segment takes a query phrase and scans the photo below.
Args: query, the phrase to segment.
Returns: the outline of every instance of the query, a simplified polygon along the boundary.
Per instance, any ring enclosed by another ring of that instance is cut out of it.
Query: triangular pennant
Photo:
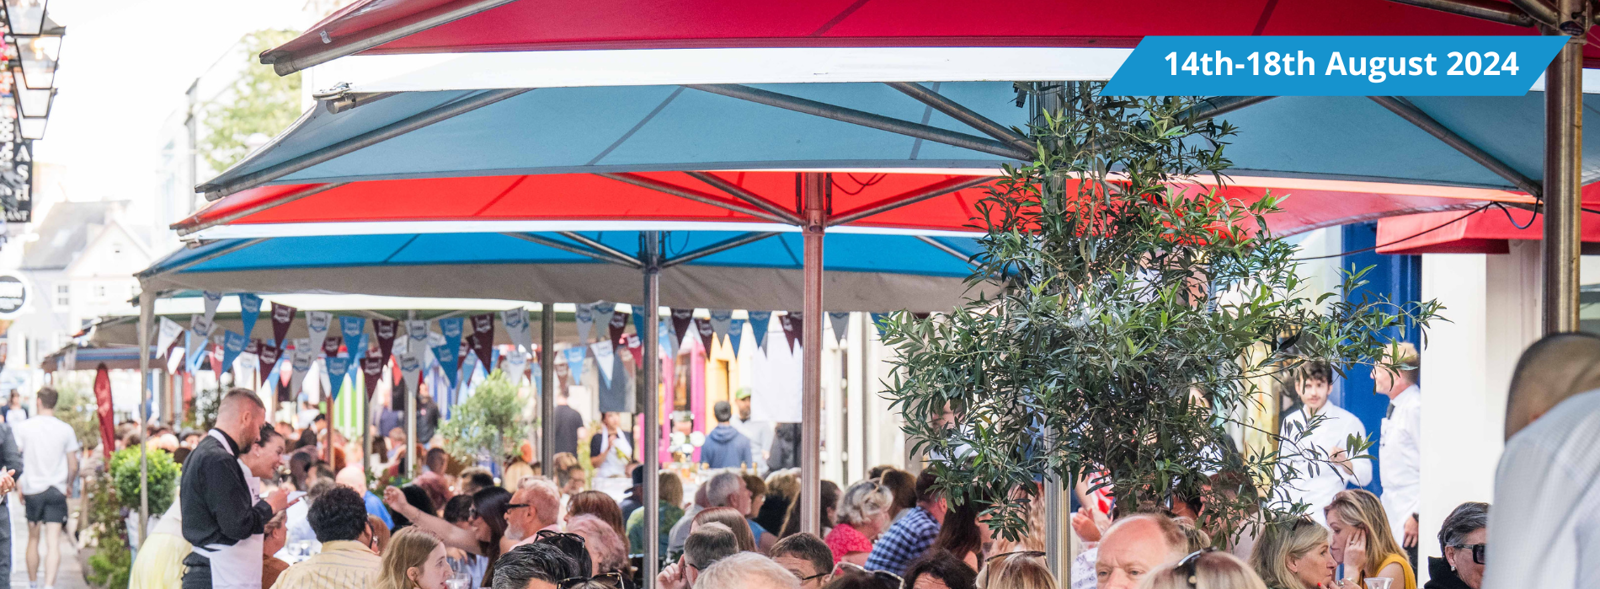
[[[768,311],[750,311],[748,314],[753,336],[758,347],[765,354],[767,338],[769,331],[772,312]]]
[[[373,319],[373,329],[379,348],[379,357],[386,364],[393,353],[398,329],[398,321],[390,319]]]
[[[316,350],[326,350],[329,334],[335,322],[334,317],[331,313],[316,311],[305,311],[307,330],[311,344]],[[333,337],[335,345],[334,350],[338,350],[339,337],[336,332]]]
[[[593,304],[576,304],[575,320],[580,342],[584,343],[588,342],[590,332],[594,324],[594,320],[591,313]]]
[[[343,340],[346,348],[352,357],[362,357],[366,355],[366,350],[361,340],[365,330],[366,319],[362,317],[340,316],[339,323]]]
[[[736,357],[740,352],[740,348],[746,320],[740,319],[732,319],[727,334],[731,346]]]
[[[614,348],[612,342],[608,341],[595,342],[588,347],[593,350],[598,370],[601,377],[600,387],[609,387],[613,374],[614,367],[613,362]]]
[[[789,312],[780,317],[780,325],[784,332],[790,350],[792,353],[797,342],[803,345],[802,338],[802,328],[803,330],[802,315],[798,312]]]
[[[457,317],[437,320],[444,339],[443,345],[435,348],[435,354],[438,361],[444,369],[452,389],[459,383],[460,351],[463,334],[463,318]]]
[[[271,373],[276,366],[280,358],[282,349],[257,339],[258,344],[257,349],[257,354],[260,367],[260,373],[265,380],[267,374]]]
[[[351,365],[351,358],[347,356],[335,356],[326,358],[325,362],[327,373],[329,380],[329,387],[331,399],[336,401]]]
[[[243,334],[229,330],[224,333],[224,339],[222,348],[223,352],[223,356],[221,360],[221,365],[218,374],[231,370],[232,366],[239,355],[244,350],[248,340]]]
[[[632,334],[628,334],[624,337],[626,346],[629,350],[634,358],[637,369],[642,369],[643,362],[642,345],[640,338],[637,333]]]
[[[888,313],[869,313],[869,317],[876,329],[877,333],[880,338],[885,334],[885,321],[889,320],[890,314]]]
[[[714,309],[710,311],[710,323],[713,330],[717,337],[724,339],[728,337],[731,327],[732,315],[732,311],[724,309],[720,310]]]
[[[209,363],[210,369],[218,379],[227,371],[223,368],[223,361],[224,353],[223,346],[219,343],[213,343],[206,355],[206,359]]]
[[[623,337],[630,314],[618,311],[613,313],[608,324],[609,330],[609,340],[615,345],[622,345],[618,342],[624,342]]]
[[[298,399],[299,394],[302,389],[304,380],[314,360],[317,350],[313,348],[309,338],[294,340],[295,349],[291,353],[291,364],[292,369],[290,387],[291,397]]]
[[[646,315],[645,310],[643,305],[633,305],[632,310],[632,318],[635,329],[635,333],[642,337],[646,330],[646,322],[645,324]]]
[[[185,345],[182,347],[177,347],[175,343],[173,348],[169,352],[166,365],[168,373],[173,374],[181,372],[186,366],[186,355],[189,345],[193,338],[186,330],[183,335],[185,340]]]
[[[183,327],[179,324],[166,317],[161,317],[159,321],[159,331],[157,347],[158,352],[164,354],[176,343],[177,337],[183,333]]]
[[[296,308],[274,302],[271,305],[274,337],[273,342],[276,347],[286,348],[286,337],[296,314]]]
[[[470,347],[486,370],[493,365],[491,355],[493,344],[495,313],[486,313],[472,316],[473,333]]]
[[[527,354],[519,350],[512,350],[506,357],[505,369],[514,386],[521,384],[527,375],[529,363]]]
[[[585,346],[573,346],[563,351],[570,372],[572,385],[581,385],[582,375],[584,371]]]
[[[848,312],[827,312],[830,325],[836,338],[836,342],[842,342],[846,335],[850,313]]]
[[[430,337],[427,321],[423,320],[412,320],[406,322],[406,354],[401,359],[402,378],[411,387],[415,389],[419,382],[421,371],[424,367],[425,361],[430,348],[428,344]]]
[[[259,316],[261,306],[263,301],[259,296],[248,293],[241,293],[238,295],[241,312],[241,320],[243,335],[247,338],[253,338],[253,330]]]
[[[222,294],[217,292],[203,291],[202,294],[204,302],[204,317],[208,320],[214,320],[216,312],[220,304],[222,298]]]
[[[714,338],[714,330],[709,321],[701,318],[694,318],[694,325],[701,341],[705,353],[709,355],[713,348]]]
[[[672,330],[674,335],[674,348],[680,345],[688,333],[689,327],[692,321],[693,309],[683,309],[673,308],[671,311]]]
[[[342,343],[341,338],[333,337],[323,339],[320,348],[321,353],[327,357],[338,356]]]
[[[198,370],[200,361],[209,347],[209,337],[214,325],[210,320],[201,315],[192,315],[189,329],[186,333],[185,348],[188,353],[187,366],[191,374]]]
[[[531,329],[527,308],[517,308],[499,312],[502,326],[506,331],[513,344],[528,353],[533,353]]]
[[[662,320],[658,325],[658,337],[657,344],[662,351],[662,355],[668,357],[673,357],[677,350],[678,346],[682,340],[674,335],[668,320]]]
[[[590,314],[593,325],[597,326],[608,325],[612,317],[617,303],[602,301],[598,301],[590,306]]]
[[[380,358],[370,356],[359,360],[360,366],[364,379],[365,388],[370,394],[377,389],[377,385],[382,374],[384,365]]]

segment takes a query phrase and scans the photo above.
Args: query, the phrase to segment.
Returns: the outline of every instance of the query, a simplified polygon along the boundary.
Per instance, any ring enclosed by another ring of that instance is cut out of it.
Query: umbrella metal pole
[[[804,294],[802,336],[803,363],[800,466],[801,470],[800,511],[800,531],[821,536],[820,519],[823,512],[820,502],[820,470],[821,370],[822,326],[825,320],[822,309],[823,285],[823,247],[827,215],[825,194],[831,179],[824,173],[803,173],[800,187],[806,223],[804,227]]]
[[[150,371],[150,326],[153,321],[153,310],[155,299],[155,292],[142,289],[139,296],[140,314],[137,333],[141,379],[141,398],[139,407],[140,423],[139,437],[140,441],[140,491],[139,528],[137,536],[141,546],[147,534],[149,509],[148,484],[147,432],[148,406],[151,382]]]
[[[552,303],[541,303],[541,323],[539,356],[541,380],[540,387],[541,449],[540,456],[542,473],[546,476],[555,477],[553,462],[555,440],[554,419],[555,406],[554,343],[555,317]]]
[[[406,405],[406,446],[404,456],[405,460],[404,465],[406,478],[415,478],[417,439],[417,411],[418,391],[422,385],[423,379],[419,377],[418,382],[407,388]]]
[[[1579,322],[1580,205],[1582,142],[1582,49],[1588,19],[1583,0],[1556,0],[1560,15],[1583,15],[1582,21],[1563,22],[1561,34],[1573,35],[1546,70],[1546,129],[1542,255],[1544,277],[1543,308],[1543,332],[1550,333],[1577,331]]]
[[[643,507],[645,511],[643,577],[645,586],[653,586],[660,563],[659,545],[660,529],[659,481],[660,459],[658,448],[660,436],[659,395],[658,391],[659,379],[659,274],[661,262],[659,234],[654,231],[647,231],[642,236],[641,251],[644,262],[643,284],[644,328],[641,345],[643,355],[644,431],[636,433],[635,440],[643,438],[644,498]]]

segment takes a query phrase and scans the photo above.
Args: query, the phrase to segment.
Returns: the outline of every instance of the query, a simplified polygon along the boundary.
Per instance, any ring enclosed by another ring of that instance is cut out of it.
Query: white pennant
[[[164,354],[183,332],[183,327],[179,324],[166,317],[160,317],[159,332],[156,354]]]
[[[829,312],[827,315],[837,342],[842,342],[846,335],[850,313],[848,312]]]
[[[405,353],[401,360],[402,377],[408,386],[414,389],[419,385],[422,371],[429,351],[428,344],[431,339],[427,320],[414,320],[406,322],[406,338],[407,342]],[[440,341],[444,337],[439,335]]]
[[[609,386],[612,376],[614,367],[613,362],[614,351],[612,342],[607,340],[604,340],[591,344],[590,347],[594,354],[598,368],[604,381],[604,386]]]
[[[204,307],[204,316],[208,321],[214,319],[218,307],[222,298],[222,294],[217,292],[203,291]]]
[[[580,342],[588,342],[590,332],[594,324],[593,309],[593,304],[578,304],[575,316]]]
[[[297,399],[316,353],[320,350],[320,346],[312,347],[310,338],[294,339],[295,349],[291,357],[292,372],[291,377],[291,396]]]
[[[716,339],[724,339],[728,338],[732,321],[732,311],[724,309],[713,309],[709,311],[710,315],[710,322]]]
[[[590,305],[589,314],[592,325],[609,326],[617,303],[603,301],[599,301]]]
[[[516,308],[500,312],[501,323],[514,345],[529,353],[533,352],[531,329],[527,308]]]
[[[316,311],[306,311],[306,323],[310,341],[314,350],[313,354],[320,352],[331,326],[333,319],[332,313]]]
[[[506,364],[512,384],[516,386],[520,385],[525,377],[529,365],[528,356],[519,350],[512,350],[506,357]]]

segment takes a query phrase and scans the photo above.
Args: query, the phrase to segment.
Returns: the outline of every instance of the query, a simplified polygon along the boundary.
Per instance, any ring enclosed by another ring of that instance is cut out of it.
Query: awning
[[[137,346],[133,345],[104,347],[81,347],[70,345],[45,357],[40,363],[40,369],[49,374],[66,368],[65,363],[68,356],[73,358],[71,370],[96,370],[99,364],[104,363],[110,370],[139,370],[139,352]],[[130,343],[138,338],[129,338]],[[158,353],[152,349],[152,354]]]
[[[1388,254],[1462,253],[1497,254],[1509,253],[1509,240],[1541,240],[1543,235],[1543,215],[1515,208],[1505,210],[1490,208],[1468,215],[1470,211],[1460,212],[1437,212],[1379,219],[1376,241],[1379,245],[1376,252]],[[1600,253],[1600,184],[1584,187],[1583,194],[1586,211],[1580,216],[1584,254]]]

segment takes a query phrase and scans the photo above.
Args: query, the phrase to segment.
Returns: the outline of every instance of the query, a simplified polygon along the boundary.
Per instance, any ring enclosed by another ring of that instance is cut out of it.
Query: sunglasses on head
[[[1174,568],[1180,572],[1190,587],[1197,587],[1198,580],[1196,570],[1198,562],[1203,555],[1214,551],[1217,549],[1208,547],[1191,553],[1181,560]]]
[[[615,572],[609,572],[591,577],[584,577],[582,576],[565,579],[556,584],[558,589],[568,589],[581,586],[591,581],[603,583],[613,587],[622,587],[623,579],[621,573]]]
[[[1470,550],[1472,555],[1473,563],[1481,565],[1485,564],[1485,560],[1486,544],[1481,544],[1459,545],[1452,545],[1459,550]]]
[[[885,571],[869,571],[858,565],[847,562],[839,562],[839,568],[849,572],[867,574],[887,583],[891,588],[900,589],[904,587],[904,582],[903,578],[893,573]]]

